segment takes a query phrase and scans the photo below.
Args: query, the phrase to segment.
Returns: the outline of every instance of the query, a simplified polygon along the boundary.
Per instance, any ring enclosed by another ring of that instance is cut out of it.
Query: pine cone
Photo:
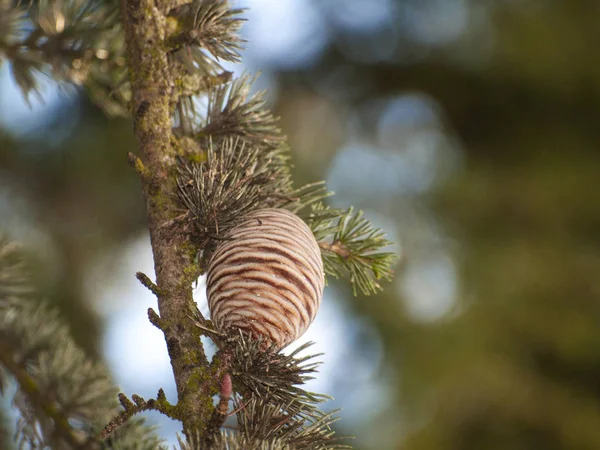
[[[303,334],[315,317],[321,301],[324,284],[323,265],[319,247],[309,227],[296,215],[286,210],[278,209],[262,209],[250,213],[227,234],[227,239],[220,243],[210,260],[207,273],[207,297],[212,320],[218,330],[226,333],[234,329],[242,329],[257,337],[263,337],[269,345],[273,344],[279,349],[285,347]]]

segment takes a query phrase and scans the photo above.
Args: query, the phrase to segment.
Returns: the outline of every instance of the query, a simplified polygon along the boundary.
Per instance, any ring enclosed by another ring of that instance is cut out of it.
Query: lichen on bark
[[[192,298],[192,286],[186,274],[198,271],[185,234],[173,232],[171,227],[164,226],[177,216],[177,186],[173,174],[177,153],[173,145],[171,95],[175,81],[169,69],[167,50],[164,44],[167,24],[167,13],[173,2],[146,0],[122,0],[122,13],[129,63],[132,92],[132,108],[134,127],[140,158],[147,175],[141,178],[147,209],[148,225],[153,253],[158,291],[158,309],[173,370],[178,395],[177,416],[181,419],[185,436],[203,435],[213,412],[212,395],[217,389],[219,380],[211,379],[208,363],[198,332],[188,313]]]

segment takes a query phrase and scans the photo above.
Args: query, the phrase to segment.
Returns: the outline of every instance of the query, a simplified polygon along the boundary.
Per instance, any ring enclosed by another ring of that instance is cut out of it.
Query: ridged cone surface
[[[324,271],[319,247],[309,227],[293,213],[280,209],[263,209],[248,214],[243,221],[231,230],[224,241],[219,244],[209,263],[207,274],[207,297],[212,320],[218,330],[224,332],[238,328],[267,338],[269,343],[275,343],[278,348],[283,348],[303,334],[315,317],[321,301],[324,284]]]

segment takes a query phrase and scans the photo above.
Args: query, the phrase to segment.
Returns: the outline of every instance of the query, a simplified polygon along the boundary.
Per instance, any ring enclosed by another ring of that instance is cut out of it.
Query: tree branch
[[[344,259],[348,259],[351,255],[350,250],[339,241],[337,241],[330,243],[323,241],[318,242],[318,244],[321,249],[333,252],[339,256]]]
[[[190,243],[186,234],[173,232],[172,228],[162,226],[177,217],[177,187],[174,175],[176,152],[172,145],[172,113],[170,102],[174,80],[170,70],[164,41],[167,27],[166,15],[173,2],[164,0],[122,0],[122,12],[129,63],[133,97],[132,106],[135,133],[146,176],[141,178],[147,207],[148,224],[153,252],[158,293],[158,308],[176,383],[178,398],[177,410],[183,424],[183,429],[188,439],[198,433],[204,434],[214,408],[211,399],[212,392],[218,390],[219,380],[209,381],[215,387],[207,386],[208,372],[208,362],[201,343],[198,329],[188,315],[189,307],[193,304],[191,284],[196,250]]]
[[[108,438],[117,428],[121,426],[134,415],[144,411],[153,410],[158,411],[163,414],[172,419],[178,419],[176,408],[167,401],[165,394],[162,388],[158,391],[157,399],[152,399],[146,400],[136,394],[132,395],[133,402],[126,397],[123,393],[119,393],[119,401],[125,410],[109,422],[100,433],[100,437],[104,439]]]
[[[41,392],[34,378],[22,366],[13,360],[12,353],[5,343],[5,339],[0,339],[0,363],[10,372],[17,382],[22,392],[26,394],[29,401],[35,408],[39,408],[54,424],[54,429],[57,435],[66,442],[74,449],[88,449],[95,448],[92,442],[88,439],[82,439],[77,436],[75,431],[69,423],[69,418],[63,414],[55,403]]]

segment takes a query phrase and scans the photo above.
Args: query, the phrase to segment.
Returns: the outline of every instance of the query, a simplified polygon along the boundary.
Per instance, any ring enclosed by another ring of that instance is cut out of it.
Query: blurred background
[[[600,165],[600,61],[598,57],[600,2],[585,0],[248,0],[235,3],[246,8],[244,65],[235,72],[263,70],[256,87],[268,90],[267,97],[292,145],[297,183],[326,179],[335,194],[334,206],[360,208],[397,243],[392,249],[400,254],[395,280],[377,297],[354,297],[346,283],[330,283],[320,314],[304,339],[317,341],[313,351],[324,351],[321,375],[309,388],[336,397],[325,408],[343,407],[338,432],[354,435],[356,449],[446,450],[481,449],[600,449]],[[135,148],[130,121],[107,118],[78,91],[59,89],[49,80],[42,80],[44,103],[33,95],[27,106],[4,65],[0,72],[0,227],[26,243],[35,255],[43,294],[62,311],[79,343],[93,356],[106,359],[123,391],[152,397],[161,385],[175,398],[163,336],[146,321],[146,309],[156,301],[133,277],[137,270],[153,273],[140,186],[124,155]],[[173,443],[177,425],[152,416]],[[203,309],[203,283],[200,279],[195,294]]]

